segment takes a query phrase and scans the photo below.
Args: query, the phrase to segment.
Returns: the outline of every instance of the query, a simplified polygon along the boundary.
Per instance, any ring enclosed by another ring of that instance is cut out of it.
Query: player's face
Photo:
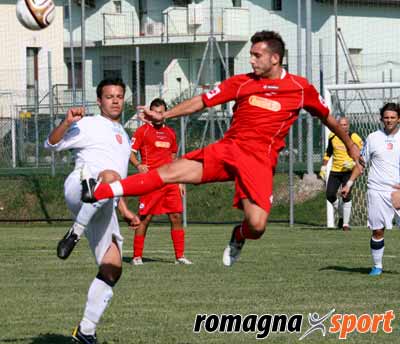
[[[250,63],[254,72],[257,76],[266,77],[271,77],[274,73],[277,67],[280,67],[279,59],[279,55],[270,51],[266,42],[258,42],[253,44],[250,50]]]
[[[349,133],[349,121],[346,119],[340,119],[339,122],[339,124],[343,130],[347,133]]]
[[[384,129],[387,134],[390,134],[395,132],[399,123],[399,117],[396,111],[395,111],[388,110],[384,112],[382,119],[384,125]]]
[[[151,110],[161,114],[162,112],[163,114],[166,110],[164,106],[162,105],[158,106],[153,106],[152,105]],[[163,121],[155,121],[151,123],[154,123],[152,124],[158,126],[163,124]]]
[[[108,85],[103,87],[102,94],[101,98],[97,98],[97,102],[101,110],[102,115],[114,121],[119,121],[123,109],[124,101],[124,91],[122,87],[117,85]]]

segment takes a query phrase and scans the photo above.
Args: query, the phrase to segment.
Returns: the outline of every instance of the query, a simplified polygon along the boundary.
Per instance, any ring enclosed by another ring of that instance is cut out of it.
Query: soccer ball
[[[45,28],[49,26],[54,19],[55,13],[55,6],[53,0],[18,0],[16,7],[16,14],[19,21],[22,25],[28,29],[33,30],[40,30]]]

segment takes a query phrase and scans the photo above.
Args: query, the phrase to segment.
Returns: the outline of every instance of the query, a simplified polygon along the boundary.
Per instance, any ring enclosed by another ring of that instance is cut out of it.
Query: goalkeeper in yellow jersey
[[[326,182],[327,168],[328,161],[332,158],[332,166],[327,183],[326,192],[326,198],[333,206],[336,212],[339,212],[339,218],[338,227],[346,231],[350,230],[349,224],[352,204],[351,197],[351,193],[342,199],[342,205],[337,197],[339,187],[345,185],[349,179],[355,163],[348,154],[345,146],[342,140],[331,132],[328,139],[328,145],[323,159],[323,163],[319,175]],[[354,143],[361,149],[363,142],[359,135],[355,133],[350,133],[349,129],[350,125],[348,118],[344,117],[340,117],[338,120],[339,125],[348,133]]]

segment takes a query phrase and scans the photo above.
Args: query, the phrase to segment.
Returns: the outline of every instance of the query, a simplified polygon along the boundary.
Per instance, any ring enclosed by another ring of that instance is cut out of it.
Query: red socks
[[[172,239],[175,252],[175,255],[176,259],[182,258],[184,255],[184,241],[185,233],[183,229],[173,229],[175,230],[171,230],[171,239]]]
[[[241,227],[240,229],[235,231],[235,239],[238,241],[242,241],[245,239],[251,239],[255,240],[260,238],[262,236],[263,232],[256,232],[251,230],[248,225],[246,221],[244,220],[240,226]]]
[[[114,183],[108,184],[100,183],[94,192],[94,197],[98,200],[108,198],[112,198],[116,196],[137,196],[145,194],[160,188],[165,185],[156,169],[150,171],[147,173],[141,173],[133,175]]]
[[[133,258],[140,257],[144,256],[143,255],[143,251],[144,247],[145,236],[140,235],[136,235],[134,236],[133,249]]]

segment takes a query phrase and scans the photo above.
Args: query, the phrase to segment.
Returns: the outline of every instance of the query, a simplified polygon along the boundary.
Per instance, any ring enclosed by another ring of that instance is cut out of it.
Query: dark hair
[[[400,109],[398,104],[390,102],[391,103],[386,103],[380,110],[380,115],[382,120],[385,112],[386,111],[392,111],[396,112],[398,117],[400,117]]]
[[[283,58],[285,53],[285,44],[281,36],[277,32],[271,31],[267,31],[263,30],[263,31],[256,32],[251,38],[251,43],[254,44],[259,42],[263,42],[267,43],[268,47],[271,51],[271,52],[279,55],[280,59],[280,64],[284,63],[283,62]]]
[[[167,110],[167,105],[165,101],[163,99],[159,98],[156,98],[151,102],[150,106],[150,110],[154,105],[154,107],[163,106],[164,106],[165,110]]]
[[[103,79],[98,85],[96,90],[97,98],[99,98],[99,100],[102,96],[103,87],[112,85],[115,86],[119,86],[123,88],[123,91],[125,95],[126,86],[124,82],[119,78],[105,78],[107,79]]]

